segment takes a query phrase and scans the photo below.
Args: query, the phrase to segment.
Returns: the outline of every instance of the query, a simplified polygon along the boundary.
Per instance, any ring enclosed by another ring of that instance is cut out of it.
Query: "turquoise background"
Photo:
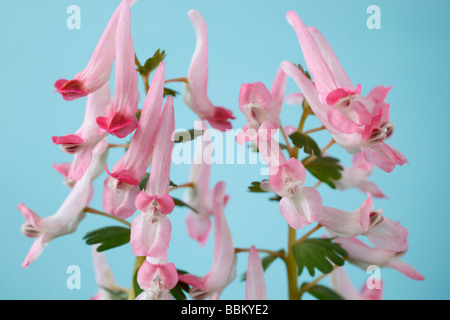
[[[305,64],[293,27],[286,22],[285,13],[294,9],[306,23],[319,29],[329,41],[353,82],[362,84],[364,94],[377,85],[394,86],[387,99],[391,106],[391,118],[396,125],[396,131],[390,143],[406,155],[410,163],[389,174],[376,169],[372,178],[391,200],[375,200],[375,208],[383,208],[386,216],[402,222],[410,231],[409,250],[403,260],[418,269],[427,279],[423,282],[416,282],[393,270],[382,269],[386,299],[448,299],[449,265],[448,231],[450,219],[447,203],[449,173],[448,169],[449,109],[447,102],[450,46],[449,1],[379,1],[350,0],[344,1],[269,1],[265,0],[227,1],[161,1],[139,0],[132,9],[132,31],[138,57],[143,61],[159,48],[167,51],[166,79],[186,76],[195,43],[194,31],[187,16],[188,9],[197,9],[205,16],[209,31],[210,77],[209,94],[213,103],[231,108],[237,117],[233,128],[241,128],[246,122],[238,107],[238,94],[241,83],[259,81],[270,87],[279,65],[284,60]],[[2,214],[0,228],[0,299],[87,299],[97,292],[92,266],[91,249],[81,240],[86,232],[115,223],[104,218],[88,215],[76,233],[56,239],[44,251],[41,257],[26,270],[20,266],[33,241],[19,233],[23,218],[16,207],[21,201],[42,216],[49,216],[57,210],[68,193],[50,164],[71,161],[71,156],[62,153],[51,141],[51,136],[73,133],[83,120],[85,99],[68,102],[52,91],[54,80],[68,78],[84,68],[97,42],[119,1],[58,0],[30,1],[17,0],[4,2],[0,11],[1,48],[0,53],[0,133],[3,141],[0,154]],[[275,203],[267,201],[268,195],[247,193],[251,181],[260,180],[260,165],[214,165],[212,171],[212,183],[224,180],[231,198],[226,211],[236,247],[248,247],[253,244],[260,248],[277,250],[287,245],[287,226]],[[188,238],[184,223],[186,210],[177,207],[170,217],[174,227],[168,258],[180,268],[200,275],[207,274],[212,262],[213,234],[204,248]],[[119,285],[129,287],[134,260],[130,245],[106,253]],[[365,198],[358,190],[339,192],[322,185],[319,189],[326,205],[348,210],[356,209]],[[265,272],[269,299],[285,299],[287,295],[285,268],[281,261],[277,261]],[[244,299],[246,285],[238,279],[246,268],[248,255],[243,253],[238,257],[238,277],[222,294],[223,299]],[[176,127],[191,129],[196,118],[180,97],[175,98]],[[381,30],[370,30],[366,28],[367,7],[373,3],[381,8]],[[81,30],[67,30],[67,7],[73,3],[81,7]],[[78,265],[81,270],[81,290],[69,290],[66,286],[68,265]],[[300,107],[284,105],[282,117],[283,124],[298,125]],[[173,166],[172,180],[178,183],[187,182],[189,165]],[[366,272],[351,266],[347,268],[358,289],[367,277]],[[96,194],[91,206],[101,209],[101,189],[105,175],[96,180]],[[348,165],[352,158],[336,145],[328,151]],[[114,149],[108,160],[110,168],[124,151]],[[313,135],[322,147],[330,140],[326,133]],[[287,93],[298,91],[293,81],[289,80]],[[308,120],[306,128],[318,127],[317,119]],[[181,84],[171,84],[170,88],[182,92]],[[177,190],[176,197],[182,197],[182,192]],[[313,186],[314,178],[307,182]]]

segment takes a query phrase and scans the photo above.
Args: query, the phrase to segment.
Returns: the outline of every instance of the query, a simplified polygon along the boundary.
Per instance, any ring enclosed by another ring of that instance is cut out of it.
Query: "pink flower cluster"
[[[53,143],[59,145],[63,152],[73,155],[73,162],[53,166],[64,176],[72,190],[55,215],[42,218],[23,204],[17,207],[26,219],[21,230],[26,236],[36,238],[23,264],[25,268],[38,258],[47,244],[54,238],[74,232],[83,219],[93,194],[93,182],[101,173],[108,173],[103,185],[103,208],[106,213],[122,220],[132,217],[130,243],[134,255],[147,258],[137,273],[137,282],[143,291],[136,299],[174,299],[170,292],[180,281],[191,286],[190,294],[193,299],[218,299],[225,287],[236,277],[236,255],[230,228],[225,217],[224,209],[229,199],[224,182],[218,182],[210,189],[211,154],[208,124],[216,130],[225,131],[232,128],[230,120],[235,118],[229,109],[213,105],[207,94],[208,76],[208,38],[206,22],[198,11],[192,10],[188,14],[195,31],[197,43],[184,86],[184,102],[201,119],[202,141],[198,144],[184,201],[193,209],[187,214],[186,223],[189,236],[203,245],[207,242],[214,220],[214,255],[212,269],[205,275],[179,274],[174,264],[168,261],[168,250],[171,239],[172,225],[169,217],[176,205],[170,194],[170,177],[175,126],[173,97],[168,96],[164,104],[165,63],[161,61],[154,74],[142,106],[139,111],[138,75],[135,64],[135,54],[130,25],[130,7],[137,1],[123,0],[112,16],[85,69],[69,80],[61,79],[55,82],[56,91],[67,101],[87,97],[84,121],[75,133],[52,138]],[[236,137],[238,143],[254,142],[270,168],[269,179],[262,182],[260,187],[279,196],[279,210],[290,227],[297,230],[315,222],[324,227],[349,254],[349,261],[364,268],[369,265],[394,268],[413,279],[424,279],[419,273],[398,259],[407,251],[408,230],[384,215],[382,209],[375,209],[372,197],[387,197],[374,183],[367,180],[375,166],[387,172],[408,162],[401,153],[385,142],[394,132],[389,113],[390,106],[384,101],[391,87],[377,87],[366,96],[361,95],[361,84],[354,87],[325,38],[314,27],[307,28],[295,12],[287,12],[287,20],[295,29],[313,82],[296,66],[288,62],[282,62],[270,91],[260,82],[242,84],[239,96],[239,108],[248,122]],[[293,78],[302,93],[288,96],[287,102],[306,100],[317,117],[339,145],[355,155],[353,166],[342,171],[342,178],[334,182],[338,189],[359,188],[368,198],[354,211],[349,212],[325,206],[318,189],[306,186],[305,164],[290,153],[288,160],[273,135],[275,131],[282,128],[280,118],[288,77]],[[264,274],[257,249],[253,245],[249,250],[246,299],[267,299]],[[355,291],[343,270],[339,268],[332,275],[336,289],[345,299],[380,299],[381,292]],[[133,133],[126,153],[109,169],[106,164],[109,134],[123,139]],[[117,286],[104,280],[111,277],[105,258],[96,254],[97,279],[102,286]],[[115,78],[113,97],[110,92],[110,77],[114,66]],[[150,167],[150,172],[144,191],[139,186]],[[373,247],[356,238],[364,235]]]

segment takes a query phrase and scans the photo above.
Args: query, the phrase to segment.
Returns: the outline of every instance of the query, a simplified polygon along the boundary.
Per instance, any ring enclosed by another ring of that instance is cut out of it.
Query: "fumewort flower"
[[[145,190],[140,192],[136,198],[135,204],[140,213],[133,219],[131,229],[131,237],[130,241],[133,253],[137,256],[145,256],[158,258],[166,253],[170,243],[172,226],[170,221],[167,215],[173,211],[175,205],[173,199],[169,196],[170,176],[170,171],[174,141],[172,137],[175,129],[173,97],[169,96],[165,104],[157,130],[154,147],[152,153],[152,161],[150,175]]]
[[[132,215],[136,211],[135,202],[137,196],[140,191],[139,184],[151,162],[151,157],[163,102],[164,83],[165,75],[165,63],[161,62],[156,71],[153,78],[143,106],[137,129],[126,152],[114,166],[110,172],[107,170],[109,175],[105,180],[103,194],[103,206],[105,211],[121,218],[126,218]]]
[[[248,264],[246,278],[246,300],[267,300],[267,295],[266,286],[263,267],[262,268],[262,263],[257,250],[254,245],[250,247],[249,253]]]
[[[357,210],[349,212],[325,206],[323,208],[323,214],[320,223],[337,236],[344,238],[353,238],[364,234],[372,244],[377,248],[399,252],[403,252],[407,250],[407,238],[409,234],[408,230],[397,222],[391,220],[383,215],[383,209],[374,210],[373,200],[371,194],[367,193],[367,198]]]
[[[341,178],[338,180],[333,180],[338,190],[344,190],[352,188],[356,188],[364,192],[369,192],[373,197],[382,198],[387,198],[387,197],[374,182],[367,180],[373,171],[373,165],[366,161],[365,157],[362,153],[358,153],[353,156],[352,167],[343,167],[343,170],[341,172]]]
[[[51,141],[55,144],[60,145],[63,152],[74,155],[72,163],[67,169],[67,173],[65,175],[65,168],[58,166],[54,168],[64,174],[68,179],[76,181],[82,178],[88,167],[92,158],[92,151],[99,141],[106,137],[108,133],[99,133],[99,129],[96,122],[96,118],[100,116],[104,116],[110,100],[110,92],[109,83],[107,83],[87,97],[87,101],[84,120],[80,128],[73,134],[62,136],[53,136]]]
[[[346,272],[343,267],[339,267],[330,273],[330,280],[332,287],[340,296],[346,300],[382,300],[383,292],[383,281],[379,279],[379,286],[369,287],[365,282],[359,291],[355,289]]]
[[[344,238],[339,238],[334,241],[342,245],[342,247],[349,255],[348,261],[353,264],[365,270],[370,266],[375,265],[380,267],[391,268],[396,270],[408,277],[414,280],[424,280],[424,277],[416,270],[411,266],[402,261],[398,260],[407,252],[398,252],[390,250],[386,250],[370,247],[357,238],[346,239]]]
[[[208,34],[206,22],[201,14],[195,10],[189,10],[188,15],[194,28],[197,39],[196,46],[188,72],[187,79],[183,86],[184,92],[184,102],[202,119],[207,120],[212,127],[223,132],[228,129],[232,129],[232,125],[229,119],[235,119],[231,110],[221,107],[213,105],[209,98],[207,93],[208,81]]]
[[[175,300],[173,296],[170,294],[170,290],[175,287],[178,281],[178,273],[174,263],[168,263],[166,256],[161,259],[156,259],[156,261],[151,261],[155,259],[147,259],[140,268],[137,275],[137,281],[140,287],[144,290],[135,300]]]
[[[138,77],[135,68],[134,44],[131,36],[130,15],[130,6],[137,0],[123,0],[114,13],[97,45],[86,68],[80,72],[71,80],[59,79],[55,84],[56,91],[60,93],[65,100],[72,100],[86,96],[98,90],[108,83],[114,62],[115,60],[115,88],[113,98],[108,107],[106,115],[98,116],[95,121],[103,131],[122,138],[133,132],[137,125],[136,113],[139,98],[138,87]]]
[[[23,224],[21,229],[22,233],[28,237],[36,238],[23,263],[22,267],[26,268],[40,256],[45,246],[52,240],[57,237],[75,232],[80,222],[84,219],[85,215],[84,209],[91,200],[93,193],[92,183],[96,177],[102,173],[107,153],[107,143],[104,139],[94,148],[93,153],[92,160],[85,174],[80,180],[76,182],[70,193],[56,213],[54,215],[43,218],[41,217],[22,203],[18,205],[18,209],[24,216],[26,220]]]
[[[396,166],[407,163],[407,159],[396,149],[384,142],[392,136],[394,127],[390,120],[389,106],[385,101],[387,94],[391,88],[381,86],[372,90],[366,98],[361,95],[361,85],[354,86],[337,59],[331,47],[322,35],[315,29],[306,27],[295,12],[291,11],[287,13],[287,20],[295,29],[308,67],[313,77],[314,85],[299,68],[288,62],[283,62],[281,67],[298,85],[314,113],[331,134],[337,143],[352,153],[362,152],[367,161],[387,172],[391,172]]]
[[[242,113],[246,116],[248,123],[243,127],[241,132],[236,137],[236,139],[239,144],[243,144],[247,141],[254,141],[261,125],[266,121],[270,121],[274,123],[271,127],[276,127],[280,125],[280,121],[279,117],[281,113],[282,106],[284,98],[287,75],[280,69],[279,69],[272,85],[271,91],[269,91],[263,83],[259,82],[242,84],[241,87],[239,97],[239,107]]]
[[[90,300],[117,300],[119,293],[124,295],[127,294],[127,289],[118,286],[115,280],[114,276],[106,258],[105,252],[98,252],[97,249],[100,245],[98,244],[92,246],[92,254],[94,267],[94,271],[97,284],[99,288],[97,293]],[[116,295],[112,294],[116,292]]]
[[[236,260],[231,232],[225,217],[224,211],[224,207],[226,199],[224,182],[218,182],[213,190],[213,203],[215,230],[214,234],[215,238],[213,264],[209,272],[205,276],[200,277],[190,274],[179,274],[179,280],[192,286],[190,290],[190,296],[195,299],[203,299],[207,298],[214,299],[218,299],[224,289],[229,283],[233,281],[236,276]]]
[[[210,151],[212,151],[211,144],[212,144],[210,135],[206,125],[202,121],[202,129],[205,129],[196,147],[195,153],[191,169],[189,181],[194,185],[186,190],[183,201],[197,211],[190,210],[186,217],[186,223],[188,234],[191,238],[197,240],[202,246],[207,242],[211,227],[211,217],[213,213],[212,191],[209,186],[210,184],[210,176],[212,160],[212,156]]]

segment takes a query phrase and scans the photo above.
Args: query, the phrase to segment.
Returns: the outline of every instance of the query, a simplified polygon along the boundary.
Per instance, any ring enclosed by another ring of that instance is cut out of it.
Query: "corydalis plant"
[[[394,134],[386,100],[390,87],[377,87],[366,96],[361,96],[362,86],[352,84],[325,38],[314,28],[307,28],[294,12],[287,12],[287,19],[296,31],[309,71],[288,62],[281,63],[270,90],[261,82],[243,83],[236,101],[247,122],[235,139],[239,144],[254,143],[269,168],[269,179],[252,182],[249,191],[272,194],[270,200],[279,202],[279,215],[286,221],[288,232],[288,247],[277,251],[258,248],[256,244],[248,248],[236,248],[225,210],[230,197],[226,192],[225,182],[220,181],[211,186],[212,130],[225,131],[232,128],[231,120],[235,118],[231,110],[213,105],[208,95],[208,34],[206,21],[198,11],[192,10],[187,13],[195,31],[196,45],[186,77],[165,80],[165,51],[159,50],[142,65],[135,54],[130,25],[132,0],[123,0],[112,16],[85,69],[69,80],[61,79],[55,82],[56,91],[67,101],[87,97],[84,119],[79,129],[73,134],[52,137],[53,144],[60,145],[63,152],[73,155],[72,163],[53,165],[71,189],[60,209],[53,216],[41,217],[22,203],[17,207],[26,219],[21,232],[35,240],[22,266],[27,267],[41,255],[45,246],[55,238],[74,232],[88,213],[107,217],[124,225],[103,227],[88,233],[85,238],[87,244],[93,245],[93,260],[99,290],[93,299],[136,299],[140,300],[181,299],[219,299],[226,287],[236,279],[237,253],[248,252],[248,268],[243,278],[246,282],[245,299],[268,299],[264,272],[274,260],[281,259],[286,265],[289,299],[299,299],[307,292],[321,299],[381,299],[382,288],[355,290],[343,268],[345,263],[350,262],[362,268],[373,265],[395,269],[415,280],[422,280],[420,273],[399,259],[406,253],[408,232],[403,226],[387,217],[381,208],[375,207],[373,198],[387,198],[374,182],[368,180],[375,166],[389,172],[408,161],[401,153],[384,142]],[[173,143],[190,143],[176,139],[174,97],[177,93],[164,85],[182,81],[185,103],[200,119],[191,139],[201,133],[187,183],[175,184],[171,179]],[[203,247],[208,240],[214,224],[214,253],[210,271],[202,276],[183,271],[183,267],[171,263],[168,250],[172,240],[172,223],[169,217],[187,208],[186,233]],[[132,252],[136,257],[129,290],[117,285],[103,251],[109,250],[130,242]],[[330,207],[317,189],[323,183],[340,190],[356,188],[366,193],[367,199],[350,211]],[[299,124],[281,125],[283,102],[302,105]],[[345,167],[327,152],[334,142],[355,155],[352,167]],[[102,172],[105,176],[102,193],[103,211],[89,206],[93,194],[93,182]],[[333,139],[321,149],[311,134],[326,129]],[[125,149],[123,156],[112,166],[106,162],[109,148]],[[284,95],[289,76],[297,83],[302,93]],[[321,123],[321,127],[304,131],[306,119],[314,114]],[[309,283],[298,284],[305,268],[312,277],[318,270],[323,274]],[[139,110],[138,75],[143,79],[145,89],[143,103]],[[119,138],[132,137],[122,144],[107,144],[109,135]],[[331,275],[333,290],[318,284],[327,274]],[[186,189],[183,201],[173,197],[172,192],[182,188]],[[111,99],[109,79],[115,64],[115,80]],[[311,238],[312,234],[323,228],[327,230],[327,237]],[[303,230],[309,225],[314,225],[298,239],[297,230]],[[308,176],[319,180],[314,186],[308,186]],[[279,131],[285,140],[282,144],[274,135]],[[374,246],[369,246],[361,241],[364,236]]]

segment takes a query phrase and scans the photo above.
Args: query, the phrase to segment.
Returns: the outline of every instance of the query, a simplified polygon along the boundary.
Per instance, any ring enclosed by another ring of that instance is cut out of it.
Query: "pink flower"
[[[189,274],[179,275],[179,280],[192,286],[190,293],[191,297],[195,299],[203,299],[208,298],[217,300],[224,289],[236,277],[236,262],[233,243],[230,229],[224,215],[224,207],[226,198],[225,191],[225,182],[218,182],[213,190],[213,201],[215,228],[215,237],[213,265],[207,275],[200,277]]]
[[[115,165],[104,182],[103,201],[103,206],[105,211],[121,218],[126,218],[132,215],[136,211],[135,202],[136,197],[140,191],[139,184],[150,164],[152,151],[154,145],[157,126],[160,120],[160,116],[163,99],[163,95],[165,72],[165,64],[163,61],[158,67],[152,81],[143,106],[138,127],[134,135],[127,151]]]
[[[382,300],[383,290],[383,284],[380,279],[380,288],[375,288],[371,289],[367,286],[366,282],[359,291],[355,289],[343,267],[339,267],[330,274],[330,280],[333,288],[340,296],[346,300]]]
[[[197,38],[197,42],[195,50],[188,73],[187,81],[184,85],[184,101],[200,118],[208,121],[213,128],[222,131],[233,128],[229,119],[235,119],[231,110],[221,107],[214,106],[211,102],[207,94],[208,78],[208,36],[206,22],[200,13],[195,10],[190,10],[188,14],[194,28]]]
[[[108,105],[110,101],[110,92],[109,85],[108,83],[90,95],[88,95],[84,120],[80,128],[75,133],[59,137],[54,136],[52,139],[53,143],[61,145],[61,150],[69,154],[73,154],[74,156],[73,160],[67,171],[67,178],[76,181],[82,178],[88,167],[92,158],[92,151],[96,144],[104,138],[106,137],[107,133],[99,133],[98,127],[96,122],[96,118],[105,114]]]
[[[345,167],[341,172],[342,177],[338,180],[333,181],[338,189],[343,190],[353,188],[357,188],[364,192],[369,192],[372,196],[380,198],[387,198],[387,196],[380,190],[376,184],[372,182],[367,180],[373,171],[373,167],[370,163],[366,161],[362,153],[356,153],[353,158],[353,163],[351,167]]]
[[[52,164],[53,168],[64,177],[63,184],[70,188],[74,188],[72,187],[74,186],[76,181],[72,180],[73,179],[68,178],[68,173],[72,164],[65,162],[64,163],[58,164]]]
[[[170,294],[170,290],[175,287],[178,281],[178,274],[175,265],[172,263],[158,263],[154,264],[147,260],[146,259],[139,270],[137,276],[137,281],[139,285],[144,291],[135,300],[174,300],[174,297]]]
[[[295,105],[302,106],[304,99],[304,95],[296,92],[297,93],[291,93],[286,96],[285,101],[287,104],[291,105]]]
[[[326,127],[338,144],[346,148],[349,152],[354,153],[362,151],[367,161],[387,172],[392,172],[396,165],[404,165],[408,160],[396,149],[388,145],[384,141],[392,136],[394,126],[389,120],[389,106],[384,100],[390,88],[382,87],[376,87],[366,98],[360,95],[361,89],[360,84],[355,88],[343,69],[325,38],[315,29],[306,27],[295,12],[289,11],[287,15],[288,22],[294,27],[304,54],[307,65],[314,79],[314,85],[296,66],[288,62],[283,62],[281,67],[297,83],[313,111],[322,123]]]
[[[370,266],[373,265],[380,267],[392,268],[400,272],[406,276],[414,280],[424,280],[424,277],[412,267],[398,259],[407,252],[399,252],[374,248],[368,246],[358,239],[354,238],[350,239],[339,238],[334,241],[341,244],[344,250],[346,250],[349,255],[349,262],[358,266],[365,270]]]
[[[145,190],[140,192],[136,198],[135,204],[140,213],[133,219],[131,229],[131,237],[130,241],[133,252],[136,256],[144,256],[157,258],[165,254],[168,249],[171,236],[171,222],[167,217],[173,210],[175,205],[173,199],[169,196],[170,174],[171,159],[174,143],[172,137],[175,127],[173,99],[170,95],[167,100],[157,128],[155,142],[152,155],[152,162],[150,174]]]
[[[97,145],[93,152],[93,157],[90,165],[82,179],[76,182],[70,193],[59,209],[54,215],[43,218],[38,215],[22,203],[18,205],[18,209],[24,216],[26,220],[21,229],[22,233],[28,237],[36,238],[23,263],[22,267],[26,268],[40,256],[45,246],[52,240],[57,237],[75,232],[80,222],[84,219],[85,215],[84,209],[91,200],[93,193],[92,181],[103,172],[103,166],[106,160],[107,146],[107,142],[104,140]]]
[[[365,235],[368,239],[375,247],[386,250],[391,250],[397,252],[403,252],[407,250],[407,238],[409,234],[408,230],[402,226],[397,222],[383,216],[383,209],[374,210],[373,202],[370,193],[367,193],[368,199],[363,202],[359,209],[349,212],[344,211],[324,206],[322,219],[320,223],[337,236],[344,238],[352,238],[361,235]]]
[[[111,269],[107,261],[106,256],[104,252],[97,252],[98,245],[93,245],[92,248],[92,254],[94,265],[94,269],[96,281],[99,288],[98,293],[90,300],[115,300],[118,298],[111,294],[111,291],[120,291],[126,294],[127,289],[119,287],[116,283]]]
[[[251,246],[249,253],[248,265],[246,277],[246,300],[267,300],[266,286],[265,282],[264,273],[261,260],[255,246]]]
[[[184,202],[196,209],[196,212],[192,211],[189,211],[186,217],[186,224],[188,233],[191,238],[197,240],[202,246],[207,242],[211,227],[211,217],[213,214],[212,191],[209,187],[211,166],[212,163],[211,154],[208,150],[212,151],[211,147],[211,138],[205,124],[202,122],[202,129],[206,129],[201,137],[201,141],[198,142],[195,153],[194,160],[191,166],[191,172],[189,181],[193,183],[193,187],[187,189],[184,198]]]
[[[136,114],[139,97],[138,90],[138,78],[134,62],[134,45],[131,37],[130,22],[130,6],[137,0],[124,0],[115,11],[102,36],[86,68],[75,76],[73,80],[61,79],[55,82],[56,91],[60,93],[65,100],[73,100],[95,92],[108,83],[114,61],[116,60],[114,96],[108,108],[108,114],[96,117],[96,122],[102,130],[122,138],[126,136],[136,128],[137,124]],[[80,140],[75,143],[82,143]]]
[[[249,140],[254,141],[255,137],[254,136],[258,131],[263,122],[268,121],[275,122],[278,126],[280,122],[279,118],[284,97],[287,75],[280,69],[279,69],[270,92],[263,83],[259,82],[244,84],[242,84],[239,97],[239,107],[241,111],[246,117],[248,122],[244,127],[242,131],[238,134],[236,138],[239,144],[243,144]]]

